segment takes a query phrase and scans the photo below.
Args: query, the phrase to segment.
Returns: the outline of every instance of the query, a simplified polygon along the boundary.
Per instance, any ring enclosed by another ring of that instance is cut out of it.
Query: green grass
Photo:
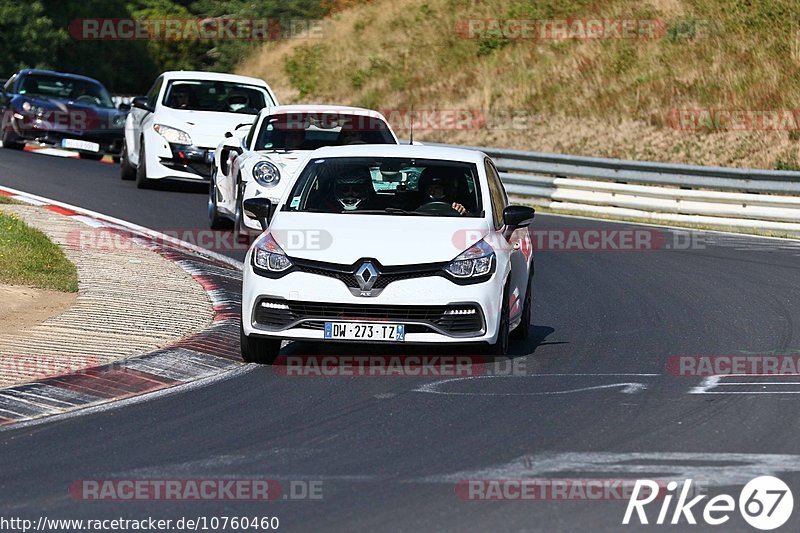
[[[6,196],[2,195],[0,195],[0,204],[17,204],[20,202],[17,202]]]
[[[76,267],[65,256],[60,248],[39,231],[28,226],[15,215],[0,212],[0,283],[29,286],[44,289],[73,293],[78,291],[78,280]],[[4,198],[0,196],[0,204]]]

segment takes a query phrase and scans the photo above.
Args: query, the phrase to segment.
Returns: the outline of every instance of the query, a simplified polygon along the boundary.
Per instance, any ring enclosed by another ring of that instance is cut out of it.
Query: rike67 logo
[[[635,512],[639,524],[649,524],[645,507],[660,497],[661,505],[655,523],[659,525],[668,524],[676,525],[684,522],[693,525],[698,524],[694,513],[699,513],[706,524],[714,526],[725,524],[736,509],[737,502],[732,495],[720,494],[710,498],[703,505],[699,505],[708,495],[702,494],[688,500],[692,490],[692,480],[686,479],[678,494],[678,483],[674,481],[668,483],[665,494],[662,486],[660,492],[658,483],[651,480],[637,480],[630,498],[622,523],[626,525],[630,524]],[[787,484],[774,476],[760,476],[749,481],[740,492],[738,499],[738,509],[744,520],[753,527],[762,530],[773,530],[785,524],[791,516],[793,508],[793,495]],[[675,505],[671,510],[672,503],[677,497]]]

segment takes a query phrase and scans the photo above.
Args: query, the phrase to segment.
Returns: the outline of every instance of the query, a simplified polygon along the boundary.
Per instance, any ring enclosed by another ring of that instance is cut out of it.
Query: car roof
[[[480,166],[488,156],[482,152],[469,149],[419,145],[349,145],[348,146],[322,147],[309,154],[309,159],[341,157],[390,157],[413,158],[473,163]]]
[[[264,80],[256,78],[245,76],[223,73],[199,71],[166,71],[161,74],[165,81],[180,80],[197,80],[220,81],[235,82],[268,87],[268,85]]]
[[[69,78],[75,80],[87,81],[95,83],[102,85],[102,83],[95,79],[90,77],[71,73],[67,73],[55,71],[39,69],[24,69],[19,71],[18,75],[31,74],[46,75],[62,77]]]
[[[344,113],[361,116],[368,116],[385,118],[381,113],[375,110],[365,108],[348,106],[320,104],[295,104],[291,105],[282,105],[269,107],[262,110],[266,114],[273,115],[293,113],[335,113],[344,114]]]

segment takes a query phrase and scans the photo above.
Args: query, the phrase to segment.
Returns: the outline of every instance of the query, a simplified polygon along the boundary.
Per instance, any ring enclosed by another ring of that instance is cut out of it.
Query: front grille
[[[372,261],[375,265],[379,272],[378,278],[372,289],[383,289],[395,281],[414,279],[441,275],[444,264],[433,264],[384,267],[379,265],[376,261]],[[355,265],[342,265],[330,264],[313,261],[292,259],[295,264],[296,271],[337,279],[343,282],[348,288],[355,289],[360,288],[354,273],[364,261],[360,260]]]
[[[320,330],[326,320],[385,321],[406,324],[412,321],[414,328],[408,329],[412,325],[407,325],[407,332],[441,331],[448,334],[461,335],[480,333],[483,329],[483,319],[479,306],[474,304],[431,306],[397,306],[304,302],[294,302],[274,299],[263,299],[257,303],[253,318],[257,324],[272,329],[285,329],[296,324],[300,327]],[[445,314],[446,311],[470,309],[474,310],[474,314]]]

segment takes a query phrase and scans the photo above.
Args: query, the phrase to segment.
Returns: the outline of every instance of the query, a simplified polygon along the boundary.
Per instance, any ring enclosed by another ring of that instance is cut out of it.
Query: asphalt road
[[[669,357],[679,355],[794,353],[800,346],[800,247],[775,240],[696,233],[691,249],[635,251],[539,251],[536,257],[534,338],[514,347],[517,376],[494,375],[443,384],[440,377],[327,378],[287,377],[264,366],[213,385],[128,406],[31,427],[0,432],[0,512],[4,517],[51,518],[164,518],[230,516],[278,516],[285,531],[494,531],[619,530],[627,501],[463,501],[454,490],[459,480],[532,478],[545,479],[625,478],[692,479],[705,485],[711,493],[726,492],[738,497],[743,482],[756,475],[776,474],[800,495],[798,395],[773,393],[799,390],[774,378],[748,385],[713,386],[696,377],[676,377],[666,370]],[[85,207],[156,229],[205,228],[205,194],[181,189],[138,191],[132,183],[119,181],[115,165],[0,150],[0,184]],[[76,480],[215,479],[276,479],[285,487],[321,483],[322,498],[263,502],[82,501],[67,491]],[[534,224],[537,230],[619,230],[636,226],[540,215]],[[735,511],[723,529],[753,531]],[[329,353],[327,347],[296,344],[290,353]],[[369,352],[341,346],[330,351],[341,354]],[[667,244],[685,236],[664,231]],[[796,530],[800,521],[795,516],[783,527]],[[654,522],[660,503],[646,509]]]

